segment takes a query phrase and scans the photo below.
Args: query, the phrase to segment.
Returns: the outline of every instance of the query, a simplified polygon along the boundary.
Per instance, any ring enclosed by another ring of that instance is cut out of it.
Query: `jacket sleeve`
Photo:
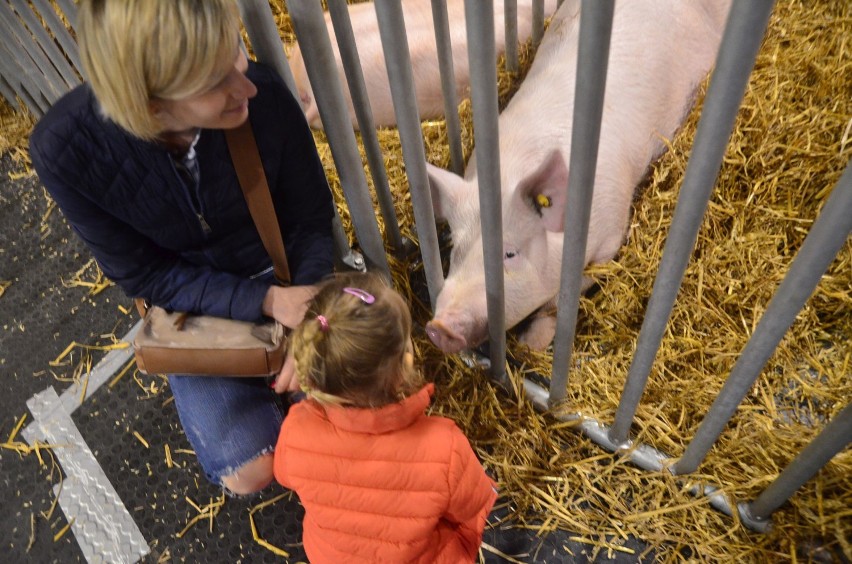
[[[449,484],[449,506],[444,517],[451,522],[457,524],[456,532],[467,550],[470,557],[469,561],[474,561],[481,543],[487,517],[497,497],[496,484],[488,477],[465,436],[457,427],[453,426],[452,449],[448,476]]]
[[[271,134],[276,146],[281,149],[281,166],[275,187],[276,207],[287,252],[287,257],[294,285],[313,284],[332,272],[333,260],[332,222],[334,215],[333,200],[313,136],[299,104],[276,74],[272,83],[280,117],[275,127],[285,127],[286,131],[278,130]],[[256,124],[259,129],[264,124]]]
[[[49,130],[43,130],[34,134],[30,141],[31,158],[40,180],[50,193],[74,230],[79,235],[100,265],[105,275],[117,284],[131,297],[144,297],[159,305],[175,310],[209,314],[215,316],[253,321],[262,317],[261,304],[269,284],[187,262],[174,253],[159,246],[131,226],[115,217],[97,201],[78,188],[86,183],[79,171],[86,170],[85,155],[75,148],[74,139],[59,139]]]

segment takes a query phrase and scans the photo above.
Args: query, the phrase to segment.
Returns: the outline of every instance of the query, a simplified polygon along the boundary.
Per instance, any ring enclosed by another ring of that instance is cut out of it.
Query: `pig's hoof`
[[[556,318],[553,316],[543,316],[533,319],[527,331],[522,334],[519,338],[520,342],[527,345],[534,350],[542,350],[548,347],[553,340],[556,329]]]

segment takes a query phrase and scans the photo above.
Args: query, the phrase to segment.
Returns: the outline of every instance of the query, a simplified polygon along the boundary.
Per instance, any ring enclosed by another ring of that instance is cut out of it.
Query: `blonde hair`
[[[322,283],[321,288],[311,303],[304,320],[295,330],[291,341],[298,375],[303,389],[307,394],[322,403],[344,404],[359,407],[379,407],[396,402],[420,389],[422,382],[421,376],[405,358],[411,334],[412,319],[404,299],[375,274],[348,273],[338,275]],[[357,288],[375,297],[375,302],[368,304],[358,297],[343,291],[348,287]]]
[[[80,0],[78,12],[78,28],[80,55],[84,71],[104,115],[136,137],[149,140],[162,133],[162,126],[152,113],[148,102],[155,98],[177,100],[197,94],[215,85],[221,77],[215,75],[223,60],[235,57],[239,31],[239,16],[234,0]]]

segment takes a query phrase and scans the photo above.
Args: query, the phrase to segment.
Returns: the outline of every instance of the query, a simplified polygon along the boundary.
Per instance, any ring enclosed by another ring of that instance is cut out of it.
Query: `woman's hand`
[[[262,310],[264,314],[275,319],[287,327],[293,329],[302,321],[307,310],[308,303],[318,289],[314,286],[293,286],[287,287],[271,286],[268,291],[263,301]]]

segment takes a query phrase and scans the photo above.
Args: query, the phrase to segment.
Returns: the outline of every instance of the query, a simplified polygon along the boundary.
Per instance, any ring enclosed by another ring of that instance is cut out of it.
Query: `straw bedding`
[[[746,343],[852,153],[852,8],[848,2],[783,0],[776,5],[684,281],[635,420],[633,437],[674,457],[682,454]],[[595,445],[569,427],[492,385],[483,370],[469,367],[460,356],[444,356],[419,333],[415,342],[425,373],[440,384],[434,411],[454,418],[468,434],[487,468],[501,483],[501,503],[509,508],[510,525],[545,531],[563,529],[588,546],[586,557],[614,555],[629,535],[644,540],[660,561],[839,561],[852,559],[852,450],[841,452],[773,515],[774,529],[768,534],[755,533],[710,507],[706,498],[693,498],[672,475],[646,473]],[[738,501],[756,497],[852,397],[852,241],[847,241],[693,479],[716,485]],[[687,162],[704,94],[637,194],[628,240],[614,261],[588,268],[599,289],[582,299],[567,399],[572,409],[611,425],[626,377]],[[403,235],[417,240],[397,131],[388,128],[379,133]],[[33,120],[0,107],[0,151],[11,151],[23,170],[29,167],[23,147]],[[532,352],[509,337],[510,373],[516,385],[525,374],[550,375],[553,351]],[[391,260],[396,284],[409,297],[419,323],[428,321],[428,304],[423,304],[422,275],[411,262]],[[427,158],[437,166],[450,166],[443,121],[423,123]],[[318,131],[316,137],[346,230],[353,232],[325,137]],[[501,108],[522,80],[501,68],[499,75]],[[282,1],[271,3],[282,37],[289,43],[294,36]],[[472,148],[470,102],[460,105],[466,156]],[[528,67],[534,53],[521,49],[522,68]],[[535,558],[531,554],[514,556],[522,562]]]

